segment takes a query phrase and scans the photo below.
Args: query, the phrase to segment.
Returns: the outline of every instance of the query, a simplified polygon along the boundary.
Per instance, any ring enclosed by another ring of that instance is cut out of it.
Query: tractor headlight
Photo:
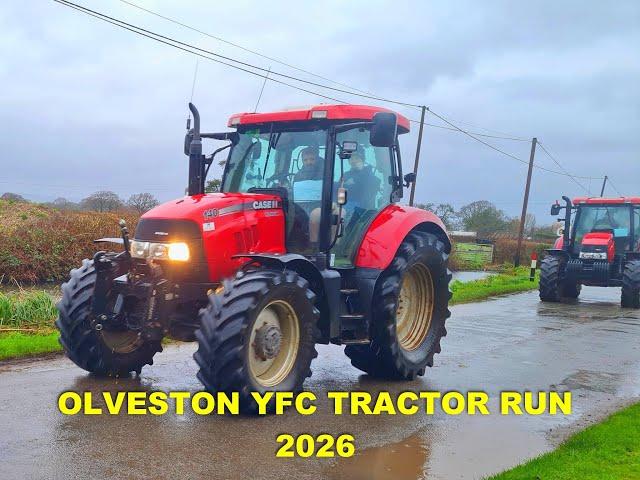
[[[580,259],[597,260],[607,260],[608,256],[607,252],[580,252],[579,257]]]
[[[134,258],[161,260],[188,261],[190,257],[190,253],[188,245],[183,242],[166,243],[154,242],[149,242],[134,240],[131,243],[131,256]]]

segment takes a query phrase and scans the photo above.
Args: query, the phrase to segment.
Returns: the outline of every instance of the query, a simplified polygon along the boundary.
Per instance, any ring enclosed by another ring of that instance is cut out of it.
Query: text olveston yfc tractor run
[[[199,367],[198,378],[208,391],[238,392],[245,411],[255,410],[250,391],[300,391],[316,353],[315,343],[344,345],[354,367],[376,376],[413,379],[431,365],[446,331],[451,275],[447,267],[451,244],[442,221],[426,210],[398,205],[404,189],[416,180],[413,173],[403,176],[398,136],[409,131],[408,119],[382,108],[353,105],[327,105],[269,113],[248,113],[231,116],[228,126],[235,130],[221,133],[201,133],[199,112],[190,104],[195,124],[185,137],[185,152],[189,157],[188,196],[155,207],[141,217],[132,239],[122,224],[122,238],[99,240],[123,244],[122,252],[100,252],[71,272],[71,278],[64,286],[57,325],[65,352],[78,366],[97,374],[116,376],[137,372],[152,362],[164,336],[199,342],[194,357]],[[205,180],[215,155],[228,149],[220,193],[205,193]],[[210,155],[203,155],[202,138],[225,142]]]

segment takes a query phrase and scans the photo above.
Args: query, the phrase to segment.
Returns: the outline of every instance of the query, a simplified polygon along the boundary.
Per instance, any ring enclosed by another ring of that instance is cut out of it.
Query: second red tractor
[[[381,108],[353,105],[327,105],[270,113],[248,113],[231,116],[228,132],[201,133],[199,112],[190,104],[195,124],[185,138],[185,152],[189,158],[188,195],[154,208],[142,216],[131,239],[124,224],[121,239],[100,239],[123,244],[122,252],[100,252],[77,268],[64,286],[57,324],[66,354],[79,366],[96,374],[123,375],[151,364],[164,336],[197,341],[198,377],[209,391],[238,391],[244,408],[251,410],[250,392],[272,390],[298,391],[311,372],[310,363],[317,354],[315,343],[344,345],[353,365],[371,375],[412,379],[431,366],[446,330],[451,275],[447,267],[451,245],[443,224],[433,213],[397,204],[416,175],[403,175],[398,136],[410,131],[407,118]],[[205,193],[206,176],[216,154],[228,149],[219,193]],[[210,155],[203,155],[202,139],[225,142]]]
[[[582,285],[601,286],[621,286],[621,306],[627,308],[640,308],[640,197],[600,198],[577,198],[572,201],[567,197],[563,197],[565,205],[556,204],[552,206],[551,215],[558,215],[561,209],[565,210],[564,226],[562,234],[541,264],[540,285],[540,297],[542,301],[557,302],[565,299],[578,298]]]

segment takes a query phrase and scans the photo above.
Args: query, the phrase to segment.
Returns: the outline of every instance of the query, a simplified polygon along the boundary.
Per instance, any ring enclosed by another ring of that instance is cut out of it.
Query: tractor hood
[[[247,260],[237,256],[258,252],[280,254],[285,252],[285,218],[282,199],[275,194],[249,193],[212,193],[184,197],[165,203],[149,211],[142,216],[136,228],[134,238],[139,241],[168,243],[175,242],[186,242],[191,252],[190,275],[193,281],[203,281],[202,277],[206,275],[210,282],[218,282],[222,279],[231,276]]]
[[[615,254],[615,249],[614,236],[612,233],[602,232],[592,232],[584,235],[581,243],[580,258],[583,259],[613,261]]]
[[[282,202],[279,196],[267,194],[241,193],[210,193],[201,195],[187,196],[164,203],[150,210],[143,215],[141,219],[191,220],[200,225],[213,221],[218,217],[222,217],[234,213],[250,210],[282,209]]]

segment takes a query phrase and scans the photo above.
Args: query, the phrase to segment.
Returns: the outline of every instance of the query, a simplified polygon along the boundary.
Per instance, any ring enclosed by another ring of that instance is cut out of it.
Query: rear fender
[[[451,253],[451,242],[446,232],[446,228],[442,221],[433,213],[422,209],[394,204],[388,206],[379,213],[367,230],[363,238],[355,258],[355,265],[360,268],[369,268],[383,270],[389,266],[402,242],[410,232],[416,230],[434,234],[444,243],[446,253]]]

